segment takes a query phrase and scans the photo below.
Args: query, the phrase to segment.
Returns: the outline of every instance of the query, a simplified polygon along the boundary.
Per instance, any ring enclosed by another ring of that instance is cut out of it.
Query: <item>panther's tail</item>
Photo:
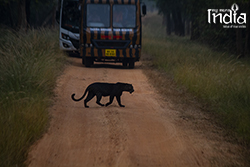
[[[82,100],[85,96],[88,90],[89,89],[86,89],[82,97],[78,99],[76,99],[74,98],[75,94],[72,94],[71,96],[72,100],[77,101],[78,101]]]

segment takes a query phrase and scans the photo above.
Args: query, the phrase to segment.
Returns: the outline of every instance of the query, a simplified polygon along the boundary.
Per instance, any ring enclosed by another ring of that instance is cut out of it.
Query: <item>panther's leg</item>
[[[114,96],[110,95],[110,101],[104,106],[107,106],[111,104],[113,102]]]
[[[125,107],[125,106],[121,104],[121,96],[116,96],[117,101],[120,107]]]
[[[102,106],[103,106],[105,105],[100,103],[102,96],[101,94],[98,94],[96,95],[97,99],[96,103]]]
[[[84,99],[84,104],[86,108],[89,108],[89,106],[87,106],[87,102],[91,100],[95,95],[94,93],[90,92],[88,92],[88,94],[85,100]]]

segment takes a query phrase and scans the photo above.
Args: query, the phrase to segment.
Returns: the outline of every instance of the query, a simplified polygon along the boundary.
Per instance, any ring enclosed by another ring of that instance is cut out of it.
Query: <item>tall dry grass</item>
[[[204,45],[192,42],[187,38],[182,38],[174,36],[167,37],[165,34],[165,29],[162,25],[162,18],[156,14],[150,14],[144,19],[143,34],[143,52],[152,56],[153,64],[158,68],[165,71],[173,76],[174,80],[181,85],[185,86],[189,92],[200,98],[202,102],[208,104],[209,109],[217,113],[218,119],[229,129],[237,132],[238,136],[248,143],[250,145],[250,64],[244,59],[241,61],[236,59],[235,56],[226,53],[215,51]]]
[[[63,53],[59,50],[58,33],[57,31],[48,29],[35,30],[31,30],[25,33],[19,33],[6,30],[0,29],[1,34],[0,41],[0,127],[1,131],[0,136],[0,166],[22,166],[26,158],[28,148],[35,140],[39,138],[46,128],[48,123],[49,116],[47,110],[52,98],[57,76],[58,76],[63,68],[65,57]]]

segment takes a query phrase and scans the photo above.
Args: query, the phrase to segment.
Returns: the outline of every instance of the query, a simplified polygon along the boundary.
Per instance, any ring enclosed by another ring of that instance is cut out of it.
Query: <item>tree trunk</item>
[[[27,25],[26,12],[26,0],[19,0],[19,4],[18,9],[19,7],[18,12],[18,24],[17,26],[18,30],[25,30],[27,29]]]
[[[242,39],[243,41],[242,36],[242,29],[236,29],[236,51],[238,56],[237,57],[237,58],[241,58],[243,55],[244,57],[243,53],[244,55],[243,50]]]
[[[51,18],[53,21],[53,18],[52,18],[54,14],[54,7],[49,13],[43,22],[41,26],[43,27],[47,25],[49,22]]]
[[[56,6],[55,4],[53,8],[52,19],[52,28],[55,28],[56,20]]]
[[[176,11],[174,11],[173,10],[172,15],[174,26],[174,31],[175,35],[179,35],[178,32],[178,23]]]
[[[197,21],[193,19],[191,23],[191,38],[190,36],[191,40],[195,40],[199,38],[200,36],[199,24],[198,21]]]
[[[172,32],[171,27],[171,19],[169,11],[167,14],[166,12],[166,29],[167,35],[171,35],[171,30]]]
[[[30,12],[31,14],[30,10],[30,6],[31,0],[26,0],[25,11],[26,9],[26,16],[27,22],[27,26],[30,26]]]
[[[249,56],[250,48],[249,50],[250,46],[250,32],[249,34],[250,28],[249,29],[250,24],[249,21],[250,23],[250,19],[248,19],[246,32],[245,45],[244,51],[244,55]]]
[[[190,20],[188,18],[185,22],[185,35],[189,36],[190,34]]]
[[[178,27],[179,35],[181,36],[185,36],[185,26],[182,19],[182,15],[180,11],[178,12],[177,13],[177,17]]]
[[[248,3],[248,7],[247,16],[248,16],[246,28],[246,35],[245,42],[244,55],[249,56],[250,56],[249,54],[250,50],[250,31],[249,33],[250,29],[250,15],[249,17],[250,13],[250,0]]]
[[[9,14],[9,19],[11,27],[14,28],[14,24],[15,26],[13,19],[12,11],[11,6],[9,1],[7,4],[7,10]]]
[[[180,36],[184,36],[185,35],[184,33],[184,28],[185,30],[184,25],[182,21],[182,19],[181,12],[179,11],[175,11],[171,14],[173,14],[174,26],[174,30],[176,35]]]

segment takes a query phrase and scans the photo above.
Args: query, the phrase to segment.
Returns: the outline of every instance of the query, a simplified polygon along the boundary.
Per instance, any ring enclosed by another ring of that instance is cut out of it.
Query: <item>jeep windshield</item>
[[[136,6],[134,5],[124,5],[116,4],[114,5],[113,6],[113,27],[116,28],[134,28],[136,25]]]
[[[87,27],[110,27],[110,5],[108,4],[88,4],[87,7]]]
[[[87,27],[106,28],[107,28],[111,27],[111,19],[110,21],[111,8],[109,4],[87,4],[87,14],[86,19]],[[115,4],[111,7],[113,8],[112,14],[113,12],[112,21],[112,27],[116,28],[135,28],[136,24],[136,6],[134,5],[125,5]]]

